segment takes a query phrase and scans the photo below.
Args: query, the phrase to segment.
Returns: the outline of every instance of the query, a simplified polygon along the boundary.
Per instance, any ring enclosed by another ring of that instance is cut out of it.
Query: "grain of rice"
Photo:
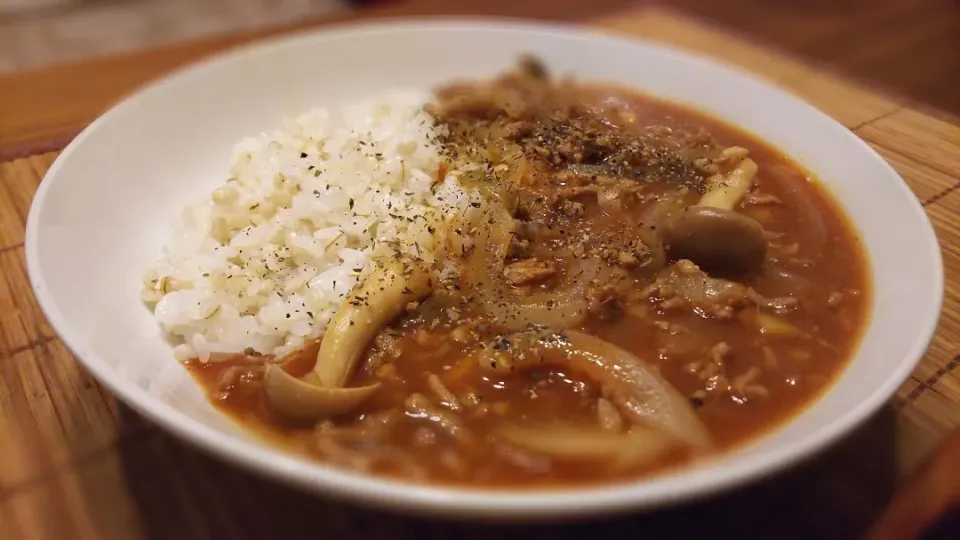
[[[204,362],[252,349],[258,353],[282,355],[321,335],[336,309],[375,259],[403,253],[433,264],[444,247],[447,221],[458,212],[469,211],[480,195],[461,189],[454,170],[439,178],[442,158],[437,140],[444,130],[423,109],[424,95],[399,93],[336,110],[316,109],[285,123],[281,129],[241,140],[235,147],[228,179],[205,200],[187,206],[175,224],[163,258],[147,271],[141,298],[154,308],[155,317],[166,332],[183,341],[173,352],[179,360],[198,358]]]

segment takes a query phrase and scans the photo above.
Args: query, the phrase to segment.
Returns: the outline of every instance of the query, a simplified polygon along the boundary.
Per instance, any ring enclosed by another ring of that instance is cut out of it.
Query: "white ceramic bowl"
[[[878,409],[909,375],[931,339],[942,300],[942,265],[934,233],[920,205],[896,172],[850,131],[807,104],[739,72],[660,46],[587,33],[574,28],[499,22],[430,21],[381,23],[308,33],[244,48],[209,60],[158,81],[110,110],[78,136],[54,163],[37,192],[28,220],[26,253],[30,279],[42,309],[65,343],[95,377],[133,408],[180,437],[231,462],[280,481],[354,501],[415,512],[492,519],[563,518],[652,507],[709,494],[770,473],[815,452],[851,430]],[[153,318],[138,298],[142,273],[161,253],[171,219],[182,205],[206,193],[224,178],[233,142],[277,125],[282,118],[316,105],[327,105],[396,87],[428,88],[458,76],[489,76],[510,65],[521,52],[536,52],[553,69],[587,78],[623,83],[670,99],[691,104],[746,129],[783,150],[819,176],[847,210],[868,249],[875,292],[869,325],[856,356],[828,392],[794,420],[742,449],[698,466],[644,481],[561,491],[488,491],[401,483],[339,470],[293,457],[267,446],[212,409],[183,368],[174,359]]]

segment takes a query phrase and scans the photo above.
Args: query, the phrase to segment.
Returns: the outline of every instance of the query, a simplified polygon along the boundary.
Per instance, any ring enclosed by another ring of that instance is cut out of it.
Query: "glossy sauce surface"
[[[778,151],[736,129],[697,112],[617,88],[586,88],[579,98],[603,110],[638,119],[621,129],[672,134],[710,133],[710,148],[745,147],[759,169],[752,191],[736,209],[764,226],[770,244],[763,270],[735,280],[765,298],[795,298],[796,306],[775,314],[748,301],[723,318],[697,309],[667,309],[664,294],[645,292],[677,264],[652,271],[617,269],[614,307],[593,310],[579,329],[616,345],[657,369],[693,406],[713,439],[712,453],[727,450],[789,420],[826,389],[855,350],[869,304],[869,284],[865,258],[854,231],[835,204],[803,170]],[[382,388],[358,412],[313,426],[294,425],[275,416],[264,404],[260,390],[263,356],[188,366],[219,408],[282,446],[343,467],[415,481],[506,486],[516,488],[628,480],[694,459],[697,453],[678,447],[638,466],[616,468],[588,460],[559,460],[511,445],[496,434],[505,425],[596,427],[603,388],[577,372],[545,368],[505,377],[477,367],[476,344],[503,334],[497,323],[474,306],[458,308],[455,315],[431,313],[429,300],[382,332],[350,386],[379,382]],[[557,272],[531,285],[520,285],[521,293],[558,290],[575,271],[576,258],[568,256],[570,234],[586,234],[596,243],[634,237],[639,217],[665,193],[694,205],[700,193],[677,188],[676,182],[637,181],[640,194],[611,209],[587,197],[576,212],[562,214],[537,202],[570,185],[553,170],[551,180],[520,191],[518,212],[523,221],[550,225],[521,256],[512,255],[508,262],[531,259],[548,262]],[[286,360],[285,369],[296,376],[310,371],[317,345]],[[440,419],[412,412],[421,398]],[[443,400],[444,390],[454,397],[453,403]],[[443,426],[446,416],[457,426]]]

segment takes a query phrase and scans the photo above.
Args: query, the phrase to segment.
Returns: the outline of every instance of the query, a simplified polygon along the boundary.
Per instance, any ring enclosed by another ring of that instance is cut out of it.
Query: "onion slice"
[[[478,360],[482,369],[506,375],[510,375],[544,366],[560,367],[588,378],[601,386],[605,397],[615,403],[627,418],[640,425],[665,433],[695,448],[710,447],[710,438],[707,430],[685,397],[651,367],[634,355],[604,340],[576,331],[557,331],[527,330],[498,339],[478,352]]]
[[[507,283],[502,279],[505,260],[512,235],[514,220],[504,206],[495,202],[489,202],[487,207],[476,221],[477,232],[472,252],[466,262],[465,276],[468,290],[484,302],[481,307],[487,314],[509,330],[519,330],[533,325],[563,328],[579,326],[587,316],[586,286],[597,276],[597,265],[589,263],[580,263],[570,270],[572,281],[564,290],[538,293],[523,296],[515,294]]]
[[[627,432],[618,433],[594,429],[564,426],[520,426],[509,424],[497,428],[497,436],[503,441],[520,449],[532,452],[557,461],[572,462],[602,462],[607,463],[618,469],[630,468],[651,463],[664,455],[672,448],[676,446],[677,441],[662,433],[639,427],[635,427]]]

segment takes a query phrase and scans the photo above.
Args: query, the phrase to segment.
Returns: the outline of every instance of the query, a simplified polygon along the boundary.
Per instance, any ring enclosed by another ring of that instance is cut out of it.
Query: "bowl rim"
[[[926,227],[934,300],[920,316],[926,330],[913,337],[908,356],[862,403],[841,413],[798,444],[770,450],[748,462],[734,462],[722,467],[698,466],[631,482],[533,490],[479,489],[440,484],[418,484],[342,470],[322,463],[304,461],[280,450],[247,443],[236,446],[231,438],[156,399],[145,390],[119,376],[93,350],[87,350],[59,310],[55,299],[49,294],[41,270],[38,236],[40,213],[54,179],[75,149],[120,111],[134,106],[140,99],[221,62],[232,61],[251,55],[263,55],[304,42],[334,41],[347,35],[439,30],[506,30],[589,41],[602,40],[621,46],[653,49],[689,64],[704,66],[781,95],[805,112],[842,127],[840,123],[807,102],[753,74],[705,56],[643,38],[623,36],[571,24],[489,17],[471,18],[442,16],[413,18],[391,18],[303,30],[234,47],[184,65],[139,87],[95,120],[67,145],[46,173],[33,198],[26,225],[25,250],[28,276],[39,306],[65,345],[95,378],[135,411],[194,447],[263,478],[268,478],[311,492],[369,506],[415,514],[505,521],[562,520],[658,508],[684,501],[692,501],[741,486],[794,465],[837,441],[878,411],[910,375],[926,351],[936,329],[944,294],[944,270],[937,235],[925,211],[902,177],[877,152],[855,134],[850,133],[865,154],[883,164],[900,181],[898,186],[908,205]]]

